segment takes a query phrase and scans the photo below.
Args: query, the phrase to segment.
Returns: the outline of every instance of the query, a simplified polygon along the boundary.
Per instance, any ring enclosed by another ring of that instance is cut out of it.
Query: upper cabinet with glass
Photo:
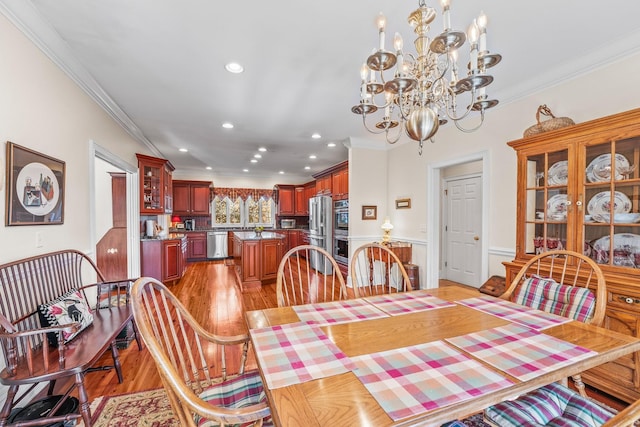
[[[518,193],[516,259],[523,259],[546,250],[565,249],[582,252],[603,266],[629,269],[632,274],[640,273],[640,147],[640,109],[525,138],[508,143],[518,152]]]

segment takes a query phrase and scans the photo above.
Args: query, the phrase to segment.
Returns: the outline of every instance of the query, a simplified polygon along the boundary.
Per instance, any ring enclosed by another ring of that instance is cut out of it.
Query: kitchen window
[[[272,227],[275,222],[275,206],[272,198],[266,198],[262,197],[256,200],[249,196],[246,201],[239,197],[233,200],[226,196],[222,198],[216,196],[213,201],[213,216],[212,221],[213,227],[254,227],[259,226],[268,227]]]

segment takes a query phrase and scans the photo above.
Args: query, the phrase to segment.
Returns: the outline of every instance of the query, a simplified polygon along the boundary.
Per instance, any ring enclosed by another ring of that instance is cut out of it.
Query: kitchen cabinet
[[[261,248],[261,281],[271,281],[276,280],[277,272],[283,253],[283,245],[281,239],[277,239],[273,240],[260,240]]]
[[[305,194],[307,214],[308,214],[309,204],[309,199],[315,196],[316,194],[316,181],[312,181],[304,185],[305,189]]]
[[[295,215],[308,215],[308,199],[306,199],[306,194],[304,186],[299,186],[294,188],[295,199],[294,202],[294,211]]]
[[[278,184],[280,185],[276,185],[277,197],[277,214],[281,216],[291,215],[295,215],[295,187],[292,185],[282,185]]]
[[[332,195],[334,200],[348,199],[348,192],[349,194],[348,183],[349,178],[348,165],[338,170],[332,172]]]
[[[286,236],[283,240],[283,253],[286,252],[292,248],[297,246],[301,244],[300,241],[300,230],[290,230],[292,229],[286,230],[282,229],[276,231],[277,233]]]
[[[234,261],[239,282],[242,290],[259,287],[263,284],[267,283],[271,283],[276,280],[277,270],[283,254],[283,240],[285,237],[282,233],[265,232],[262,233],[262,237],[257,237],[254,232],[233,232],[233,253]]]
[[[192,260],[207,259],[207,232],[186,232],[187,240],[187,260]]]
[[[138,168],[140,179],[140,214],[163,214],[172,212],[172,203],[173,195],[170,193],[173,167],[170,162],[164,159],[152,157],[137,153],[138,163]]]
[[[640,171],[631,165],[640,165],[640,109],[509,142],[510,146],[517,151],[517,170],[516,257],[512,262],[505,262],[507,282],[513,279],[524,263],[536,253],[557,248],[562,248],[585,253],[600,265],[606,277],[608,297],[604,327],[638,337],[640,319]],[[583,373],[583,380],[596,388],[628,402],[640,399],[640,355],[636,353]]]
[[[331,195],[332,191],[332,176],[329,172],[329,174],[317,177],[316,180],[316,195]]]
[[[144,276],[152,277],[164,283],[177,281],[182,278],[186,269],[187,241],[185,235],[176,235],[172,238],[171,234],[167,239],[145,239],[141,240],[141,275]]]
[[[210,215],[210,182],[202,181],[191,181],[175,180],[173,183],[173,211],[175,215],[192,216],[206,216]]]

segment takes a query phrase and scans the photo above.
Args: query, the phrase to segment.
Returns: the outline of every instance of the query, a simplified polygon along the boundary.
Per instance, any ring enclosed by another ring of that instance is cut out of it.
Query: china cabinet
[[[172,173],[174,169],[170,162],[164,159],[152,157],[137,153],[138,163],[138,168],[140,179],[140,214],[163,214],[172,212]]]
[[[562,248],[585,253],[600,265],[607,278],[608,302],[604,326],[612,330],[638,336],[640,327],[640,170],[640,109],[637,109],[507,143],[517,151],[517,188],[516,259],[505,264],[507,280],[513,279],[524,263],[533,255],[542,251]],[[633,354],[589,371],[583,375],[584,380],[597,388],[629,402],[640,399],[640,355]]]

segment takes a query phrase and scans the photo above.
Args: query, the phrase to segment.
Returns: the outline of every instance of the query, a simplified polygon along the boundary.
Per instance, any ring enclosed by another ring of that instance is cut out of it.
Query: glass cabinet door
[[[585,147],[584,200],[585,205],[582,233],[585,253],[600,264],[630,268],[640,268],[640,178],[638,167],[640,152],[640,138],[616,140],[603,144]]]
[[[526,173],[525,230],[525,254],[538,254],[549,250],[566,249],[567,243],[567,229],[569,209],[568,193],[567,189],[569,168],[568,163],[568,150],[563,150],[526,157]]]
[[[141,170],[142,174],[142,192],[143,190],[141,212],[145,212],[150,213],[162,211],[162,204],[163,200],[161,199],[162,187],[161,189],[163,168],[162,167],[149,164],[143,164]]]

